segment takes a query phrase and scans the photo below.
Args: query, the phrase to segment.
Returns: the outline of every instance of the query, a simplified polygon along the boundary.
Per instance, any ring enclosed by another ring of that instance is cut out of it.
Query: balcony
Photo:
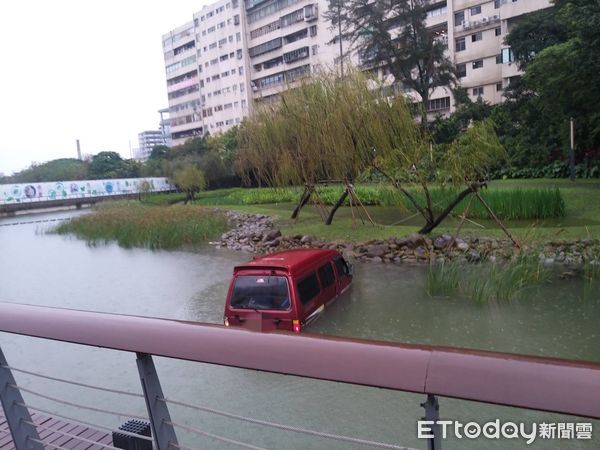
[[[455,26],[455,33],[467,32],[473,30],[484,28],[500,23],[501,20],[499,14],[481,18],[480,20],[476,20],[466,21],[460,24]]]

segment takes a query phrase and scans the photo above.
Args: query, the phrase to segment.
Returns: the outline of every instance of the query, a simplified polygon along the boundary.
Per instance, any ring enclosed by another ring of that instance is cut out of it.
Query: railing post
[[[431,425],[431,431],[433,435],[433,438],[428,438],[427,440],[428,450],[441,450],[441,439],[438,422],[439,418],[439,404],[436,396],[431,394],[427,394],[427,400],[420,405],[425,409],[425,417],[422,419],[429,421],[433,421],[433,425]]]
[[[0,347],[0,399],[11,434],[14,444],[17,450],[27,450],[31,449],[40,450],[44,450],[43,445],[33,440],[40,440],[36,427],[31,425],[32,421],[31,417],[27,408],[23,406],[24,401],[18,388],[16,388],[16,382],[14,378],[2,351]]]
[[[178,443],[174,429],[171,424],[171,420],[167,405],[162,399],[164,398],[158,375],[155,368],[151,355],[143,353],[137,353],[137,364],[143,391],[150,420],[155,443],[158,450],[166,450],[170,447],[170,443],[177,445]]]

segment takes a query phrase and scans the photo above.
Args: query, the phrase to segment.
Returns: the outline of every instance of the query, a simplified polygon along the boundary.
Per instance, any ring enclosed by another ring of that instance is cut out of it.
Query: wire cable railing
[[[64,436],[69,437],[73,439],[91,444],[95,446],[98,445],[105,448],[116,450],[120,450],[120,449],[111,445],[105,444],[85,438],[81,436],[70,433],[56,428],[48,427],[47,426],[28,421],[24,422],[28,424],[40,429],[60,434]],[[44,443],[44,445],[48,445],[53,446],[49,443]]]
[[[115,416],[120,417],[129,417],[142,420],[148,421],[149,417],[137,415],[132,413],[126,413],[88,406],[73,402],[71,402],[41,393],[24,387],[12,384],[9,384],[10,387],[29,393],[38,397],[68,406],[82,409],[94,412],[106,414]]]
[[[228,438],[223,437],[218,435],[185,425],[176,423],[171,421],[167,421],[166,423],[172,426],[180,428],[185,430],[202,436],[211,438],[218,441],[253,450],[266,450],[265,448],[256,446],[238,441]]]
[[[205,412],[257,425],[267,426],[268,427],[322,438],[329,439],[373,447],[397,450],[407,450],[407,447],[400,446],[393,444],[367,440],[358,438],[335,434],[312,430],[300,427],[292,426],[243,416],[207,407],[199,406],[179,401],[163,398],[157,399],[163,402],[185,407],[199,411]]]
[[[37,377],[68,384],[91,389],[112,393],[116,394],[129,396],[141,398],[145,398],[142,394],[126,391],[92,385],[79,382],[71,380],[55,377],[50,376],[35,372],[22,369],[11,366],[5,365],[0,364],[0,368],[7,369]]]
[[[30,410],[66,420],[75,425],[82,425],[153,442],[159,450],[170,448],[189,449],[178,442],[175,428],[231,445],[254,449],[262,447],[213,434],[171,419],[168,407],[174,405],[247,423],[319,438],[331,439],[358,446],[403,450],[408,447],[278,423],[167,398],[163,393],[153,357],[165,357],[193,362],[260,371],[427,395],[427,400],[420,405],[425,409],[425,420],[434,422],[440,418],[437,396],[600,419],[600,363],[565,360],[434,346],[391,343],[307,335],[298,336],[281,333],[259,333],[213,325],[163,319],[81,311],[0,302],[0,331],[34,337],[134,353],[153,437],[140,435],[132,422],[127,432],[73,418],[26,403],[20,394],[21,390],[64,405],[112,415],[146,418],[95,407],[87,407],[19,386],[12,374],[13,370],[54,381],[139,398],[140,394],[68,380],[10,366],[0,348],[0,398],[4,406],[11,405],[6,414],[9,423],[24,424],[20,434],[13,431],[12,438],[22,444],[27,439],[43,440],[31,426],[25,423]],[[427,444],[437,449],[441,443],[440,433],[433,428]],[[273,359],[264,353],[266,349],[279,356]]]
[[[98,424],[89,422],[79,419],[74,418],[30,404],[20,402],[16,402],[17,405],[28,409],[34,411],[39,412],[44,414],[48,414],[53,417],[57,417],[68,421],[74,424],[79,425],[90,427],[96,429],[105,431],[118,433],[152,442],[152,438],[150,437],[128,432],[123,430],[119,430],[108,427]]]

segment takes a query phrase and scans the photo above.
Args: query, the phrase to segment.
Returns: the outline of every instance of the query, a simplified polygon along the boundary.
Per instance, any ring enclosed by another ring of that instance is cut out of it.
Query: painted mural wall
[[[166,178],[140,178],[96,180],[33,183],[11,184],[0,185],[0,204],[32,202],[95,197],[104,196],[115,196],[127,194],[134,194],[140,192],[157,192],[174,190],[174,186],[170,184]]]

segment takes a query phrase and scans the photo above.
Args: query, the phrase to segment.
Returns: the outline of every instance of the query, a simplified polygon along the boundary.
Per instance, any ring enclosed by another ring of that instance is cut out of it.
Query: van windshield
[[[290,306],[290,300],[287,279],[282,276],[239,276],[235,278],[233,290],[230,303],[232,308],[241,309],[266,310],[287,310]]]

